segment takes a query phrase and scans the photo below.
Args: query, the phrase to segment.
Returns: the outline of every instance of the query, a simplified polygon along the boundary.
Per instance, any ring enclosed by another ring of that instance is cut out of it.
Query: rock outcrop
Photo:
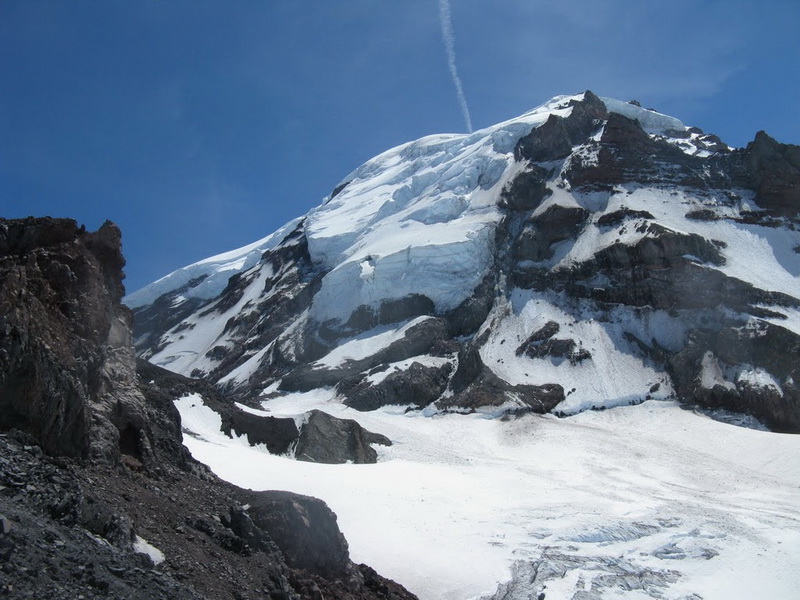
[[[263,445],[270,453],[289,456],[301,461],[331,464],[353,463],[357,464],[376,463],[377,453],[372,444],[391,445],[392,441],[382,435],[368,431],[352,420],[338,418],[318,410],[287,417],[277,417],[261,412],[249,412],[223,396],[217,388],[205,381],[185,377],[166,370],[139,359],[137,363],[143,392],[151,403],[157,403],[174,412],[173,400],[191,395],[199,398],[199,402],[215,411],[221,418],[221,431],[230,437],[244,435],[250,445]]]
[[[353,463],[357,464],[376,463],[378,454],[371,445],[376,444],[387,446],[392,444],[388,437],[365,430],[354,420],[337,418],[318,410],[311,410],[301,428],[294,454],[297,460],[330,464]]]
[[[131,315],[119,302],[123,295],[121,237],[119,229],[108,221],[96,233],[87,232],[70,219],[31,218],[17,221],[0,220],[0,364],[0,429],[16,428],[31,433],[47,453],[115,462],[124,453],[139,461],[153,461],[153,439],[147,423],[144,399],[138,389],[130,337]]]

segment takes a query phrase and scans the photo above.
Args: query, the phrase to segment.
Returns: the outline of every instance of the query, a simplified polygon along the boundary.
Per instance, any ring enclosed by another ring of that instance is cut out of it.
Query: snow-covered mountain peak
[[[138,314],[138,347],[152,361],[185,374],[207,376],[246,397],[266,389],[293,390],[336,385],[344,402],[362,408],[398,403],[445,410],[530,410],[566,413],[657,398],[690,396],[751,411],[783,428],[800,428],[796,365],[777,360],[766,348],[754,349],[753,319],[761,335],[787,341],[800,335],[800,238],[797,229],[800,177],[792,158],[796,150],[763,136],[742,150],[733,150],[714,137],[647,108],[587,93],[557,97],[524,115],[472,133],[433,135],[390,149],[356,168],[316,209],[256,244],[182,269],[127,298]],[[736,340],[723,350],[712,341],[724,333]],[[390,376],[374,376],[386,367],[394,370]]]
[[[620,101],[612,98],[602,97],[601,99],[605,105],[609,112],[619,114],[629,119],[635,120],[647,133],[652,134],[667,135],[671,132],[681,132],[687,129],[685,125],[679,119],[663,114],[651,109],[647,109],[643,108],[636,103]]]
[[[179,402],[187,447],[223,477],[250,487],[277,486],[322,496],[334,506],[354,551],[427,598],[473,598],[505,580],[492,598],[649,596],[659,598],[783,597],[797,586],[797,479],[794,440],[765,430],[800,433],[800,148],[781,144],[762,132],[744,149],[732,149],[713,135],[651,110],[588,93],[558,97],[517,118],[468,134],[432,135],[391,149],[364,163],[339,183],[321,205],[258,243],[181,269],[128,298],[135,311],[137,348],[152,363],[217,384],[227,400],[217,414],[198,397]],[[397,442],[367,469],[294,462],[308,436],[362,450],[372,442],[375,430]],[[271,418],[292,423],[296,442],[270,451]],[[264,452],[220,430],[268,441]],[[393,540],[389,546],[373,534],[380,528]]]
[[[519,139],[552,116],[568,117],[574,103],[583,101],[586,93],[576,95],[558,96],[518,117],[470,134],[444,134],[432,135],[395,147],[364,163],[339,183],[334,193],[308,215],[319,244],[312,244],[312,257],[316,263],[330,266],[350,248],[354,230],[376,231],[371,222],[416,205],[412,200],[426,199],[416,210],[406,210],[395,220],[438,221],[452,220],[474,205],[464,199],[479,187],[486,190],[497,184]],[[257,263],[263,252],[275,246],[300,220],[295,220],[270,235],[244,247],[202,260],[177,270],[149,285],[128,295],[124,301],[132,308],[138,308],[152,303],[164,293],[187,285],[186,298],[210,299],[221,292],[232,274],[248,269]],[[601,98],[608,110],[638,121],[647,132],[660,134],[686,129],[679,120],[631,104],[608,98]],[[343,229],[338,219],[356,217],[349,231]],[[343,203],[362,206],[343,209]],[[369,252],[362,247],[361,256]],[[331,207],[326,206],[339,197]]]

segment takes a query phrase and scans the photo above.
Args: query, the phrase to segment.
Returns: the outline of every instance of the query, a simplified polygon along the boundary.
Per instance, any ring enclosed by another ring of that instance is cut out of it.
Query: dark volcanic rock
[[[361,360],[347,360],[340,366],[328,368],[311,365],[303,365],[286,374],[281,380],[280,389],[284,391],[307,391],[322,387],[332,387],[380,364],[396,362],[428,353],[438,353],[437,349],[447,345],[445,341],[449,338],[448,323],[444,318],[429,318],[409,327],[402,338],[393,342],[369,357]]]
[[[470,297],[465,300],[457,307],[445,315],[451,337],[456,337],[474,334],[485,321],[493,306],[498,293],[496,286],[497,273],[489,273],[475,289]],[[458,348],[454,347],[451,351],[456,352]],[[450,353],[450,351],[443,352]]]
[[[189,394],[200,394],[206,402],[225,405],[216,388],[206,381],[187,378],[152,364],[144,360],[136,359],[136,366],[139,377],[139,387],[146,400],[147,419],[153,433],[154,447],[162,461],[166,460],[184,470],[191,470],[196,464],[182,443],[181,422],[180,415],[173,401]]]
[[[391,405],[404,405],[411,404],[421,408],[438,399],[447,387],[452,370],[452,366],[448,363],[440,367],[427,367],[417,362],[413,362],[407,369],[394,371],[377,384],[372,384],[368,381],[364,380],[353,386],[339,391],[345,395],[345,404],[358,410],[365,411],[374,410],[382,406]]]
[[[3,558],[0,592],[11,597],[52,599],[87,597],[123,597],[138,600],[157,598],[199,599],[204,596],[161,570],[153,570],[153,564],[145,557],[132,551],[134,535],[133,520],[124,507],[125,502],[115,495],[125,486],[127,494],[135,485],[132,478],[122,477],[122,485],[118,484],[120,471],[65,459],[52,459],[43,455],[31,437],[18,431],[0,436],[0,481],[6,488],[0,496],[0,510],[13,524],[8,536],[12,544],[11,552]],[[9,485],[18,480],[22,485]]]
[[[350,462],[357,464],[372,463],[377,462],[377,454],[370,444],[391,445],[391,441],[385,436],[368,431],[355,421],[339,419],[319,410],[313,410],[308,413],[306,422],[302,426],[295,450],[295,459],[304,461],[331,464],[340,464]]]
[[[559,331],[560,327],[555,321],[548,321],[543,327],[531,334],[525,342],[516,349],[516,356],[524,355],[530,358],[538,358],[551,357],[557,359],[568,359],[571,363],[575,364],[592,357],[586,349],[578,347],[573,339],[557,339],[553,337]]]
[[[669,368],[678,393],[683,397],[711,407],[723,407],[754,415],[777,431],[800,433],[800,387],[796,382],[800,381],[800,336],[778,325],[758,321],[741,325],[730,324],[716,330],[693,330],[685,347],[669,359]]]
[[[227,419],[223,420],[223,431],[228,435],[245,435],[250,445],[264,444],[271,454],[283,454],[289,451],[292,445],[298,438],[299,432],[293,419],[256,415],[240,410],[235,410],[230,413]]]
[[[628,305],[670,309],[681,308],[705,308],[726,305],[739,310],[764,301],[769,297],[772,302],[793,304],[793,299],[755,290],[751,285],[727,276],[718,270],[705,268],[703,264],[720,265],[725,263],[721,251],[722,244],[695,234],[685,234],[672,231],[654,223],[644,224],[645,232],[652,234],[632,244],[615,243],[597,252],[593,258],[578,265],[574,268],[550,271],[519,266],[514,274],[516,285],[538,289],[563,290],[574,296],[591,298],[603,302]],[[598,278],[603,278],[603,285],[597,285]]]
[[[800,146],[779,143],[763,131],[759,131],[752,142],[743,151],[750,181],[750,187],[756,191],[756,200],[761,207],[773,210],[781,214],[797,216],[800,211]]]
[[[517,355],[525,352],[530,345],[542,342],[551,338],[560,331],[560,325],[554,321],[548,321],[545,325],[533,332],[523,344],[516,351]]]
[[[651,269],[667,268],[683,262],[688,255],[702,262],[720,266],[726,262],[719,249],[724,246],[721,242],[706,239],[696,234],[685,234],[672,231],[656,224],[649,224],[646,229],[653,236],[645,237],[633,244],[616,243],[595,253],[595,258],[598,267],[605,270],[614,269],[629,269],[640,267]]]
[[[576,187],[600,188],[625,183],[684,185],[706,187],[708,178],[706,166],[702,158],[689,155],[662,139],[653,138],[646,133],[638,122],[616,113],[610,113],[599,142],[587,142],[596,156],[588,160],[572,160],[565,177]]]
[[[30,432],[48,453],[116,461],[123,449],[138,460],[152,459],[151,436],[145,417],[144,400],[137,388],[133,354],[130,344],[130,313],[118,303],[123,295],[121,240],[119,229],[108,221],[97,233],[89,233],[69,219],[30,218],[16,221],[0,220],[0,397],[0,429],[18,428]]]
[[[261,516],[283,524],[282,533],[289,538],[323,540],[319,547],[338,553],[328,560],[292,568],[268,533],[240,508],[256,495],[219,481],[209,474],[202,477],[166,466],[158,480],[141,473],[67,459],[47,459],[24,433],[13,432],[0,437],[0,481],[6,488],[0,496],[0,510],[11,523],[9,554],[1,561],[0,590],[11,597],[36,598],[120,597],[137,600],[262,597],[296,599],[309,597],[312,586],[327,591],[331,597],[382,598],[357,577],[340,580],[330,566],[358,575],[362,568],[351,563],[333,514],[310,498],[298,501],[313,521],[303,522],[294,506],[278,503],[264,509]],[[132,536],[138,535],[163,553],[165,560],[156,565],[146,555],[131,551]],[[393,589],[398,598],[414,598],[400,587],[378,576],[372,587],[383,585]],[[319,535],[308,527],[320,527]],[[330,538],[335,544],[324,544]]]
[[[519,413],[524,412],[545,413],[549,412],[565,398],[563,387],[559,384],[529,385],[524,384],[512,385],[500,378],[485,366],[478,377],[461,392],[453,397],[440,399],[437,404],[442,410],[454,410],[459,411],[465,409],[471,411],[503,407],[503,413]],[[507,407],[506,404],[513,404],[515,408]]]
[[[646,211],[642,211],[632,210],[626,207],[619,210],[604,214],[597,221],[597,225],[603,227],[614,227],[620,225],[625,221],[629,219],[654,219],[654,216],[650,213]]]
[[[547,413],[565,398],[563,387],[557,384],[533,385],[512,385],[495,375],[483,362],[478,349],[486,340],[478,338],[459,352],[458,368],[449,385],[453,395],[437,401],[437,406],[444,410],[464,410],[472,411],[512,404],[516,404],[516,409],[507,408],[504,412],[526,412]]]
[[[548,171],[533,164],[529,169],[517,176],[501,193],[501,206],[516,211],[528,211],[536,209],[544,199],[551,195],[553,191],[546,187],[546,180],[549,175]]]
[[[572,112],[568,117],[564,118],[553,115],[541,126],[532,130],[530,134],[520,139],[515,149],[515,159],[520,160],[526,159],[533,162],[543,162],[564,158],[570,154],[574,145],[582,142],[592,134],[609,115],[605,106],[601,100],[588,90],[584,95],[584,101],[572,102]]]
[[[713,211],[709,209],[697,209],[689,212],[685,215],[687,219],[702,221],[712,221],[719,220],[719,216]]]
[[[250,497],[248,513],[255,525],[264,530],[280,549],[288,564],[293,568],[302,569],[331,578],[345,577],[350,569],[349,551],[347,542],[338,527],[336,516],[324,502],[318,499],[289,492],[275,491],[253,492]]]
[[[187,378],[140,360],[138,366],[143,381],[142,387],[146,397],[153,401],[165,400],[169,406],[164,409],[174,411],[179,423],[179,416],[171,400],[191,394],[198,394],[202,399],[198,400],[221,416],[221,431],[230,436],[245,435],[251,445],[264,444],[271,454],[286,454],[292,452],[298,460],[334,464],[350,462],[357,463],[376,463],[377,453],[369,446],[374,443],[391,445],[391,441],[384,436],[364,430],[356,421],[339,419],[323,412],[314,410],[306,414],[306,421],[299,430],[294,418],[252,414],[240,408],[231,400],[224,397],[218,389],[204,381]],[[181,429],[178,425],[177,434],[179,439]]]
[[[344,325],[339,327],[337,323],[323,324],[320,328],[320,336],[327,341],[333,342],[344,337],[355,335],[382,325],[397,323],[411,319],[418,316],[433,315],[435,311],[433,302],[426,296],[419,294],[412,294],[402,298],[385,300],[376,308],[364,305],[358,306]]]
[[[524,226],[515,243],[514,250],[515,257],[520,260],[542,261],[553,257],[554,252],[552,246],[558,242],[575,237],[583,226],[589,214],[586,210],[579,207],[565,207],[558,205],[553,205],[541,214],[531,218]]]

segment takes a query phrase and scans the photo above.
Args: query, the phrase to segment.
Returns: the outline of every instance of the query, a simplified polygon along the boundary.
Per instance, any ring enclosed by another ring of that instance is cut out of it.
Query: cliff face
[[[0,220],[0,349],[0,428],[17,428],[31,433],[47,453],[115,462],[124,453],[138,460],[152,460],[152,436],[145,418],[144,398],[138,390],[130,339],[131,316],[119,302],[123,294],[121,239],[119,228],[108,222],[93,234],[68,219],[32,218],[18,221]]]

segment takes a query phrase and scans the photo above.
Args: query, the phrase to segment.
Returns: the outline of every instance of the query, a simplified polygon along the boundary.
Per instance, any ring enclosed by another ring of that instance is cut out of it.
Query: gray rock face
[[[346,576],[351,568],[348,544],[337,525],[336,516],[322,500],[289,492],[274,491],[252,493],[248,513],[255,525],[265,531],[280,549],[290,566],[320,574],[332,579]]]
[[[543,213],[527,219],[519,236],[516,240],[513,251],[516,258],[521,261],[531,261],[538,262],[552,258],[554,254],[553,244],[575,237],[584,224],[588,216],[588,211],[580,207],[570,208],[558,206],[553,206]]]
[[[252,415],[244,411],[238,410],[231,413],[227,420],[223,422],[223,431],[229,435],[245,435],[250,445],[264,444],[272,454],[283,454],[289,451],[293,442],[297,441],[299,434],[294,419]]]
[[[362,411],[374,410],[382,406],[391,405],[414,405],[419,408],[426,406],[440,397],[447,388],[452,367],[449,363],[439,367],[426,367],[417,362],[413,362],[407,369],[393,371],[377,384],[371,384],[367,379],[361,379],[354,385],[339,388],[346,397],[345,404]]]
[[[583,101],[571,103],[573,109],[569,117],[564,118],[551,115],[545,124],[533,130],[519,141],[515,149],[515,157],[518,161],[545,162],[565,158],[571,153],[574,146],[584,141],[600,127],[603,120],[613,118],[617,115],[610,115],[602,101],[591,92],[586,92]]]
[[[331,368],[314,364],[298,366],[286,374],[281,380],[280,389],[287,391],[307,391],[321,387],[335,386],[341,382],[350,379],[357,374],[382,364],[396,362],[430,352],[435,353],[447,346],[446,341],[448,337],[448,325],[444,318],[430,318],[410,327],[402,338],[393,342],[365,359],[349,360],[340,366]]]
[[[745,149],[743,158],[748,186],[756,191],[756,198],[760,206],[783,215],[796,216],[800,206],[800,198],[798,192],[800,185],[800,147],[779,143],[763,131],[759,131],[754,140]]]
[[[777,325],[762,323],[757,326],[731,323],[715,330],[699,329],[691,331],[688,344],[681,351],[670,357],[669,366],[679,393],[711,408],[723,407],[754,415],[775,430],[785,432],[800,432],[800,388],[796,382],[800,381],[800,337],[786,329]]]
[[[563,387],[559,384],[537,385],[512,385],[500,378],[486,366],[480,356],[479,348],[486,341],[478,338],[460,352],[458,358],[458,369],[453,376],[450,384],[451,396],[439,399],[435,405],[444,410],[467,411],[483,410],[513,405],[505,408],[500,412],[517,413],[533,412],[542,414],[550,411],[565,398]]]
[[[377,454],[371,444],[389,445],[393,444],[387,437],[366,430],[354,420],[345,420],[336,418],[322,411],[312,410],[307,415],[307,419],[301,428],[295,451],[296,460],[330,464],[340,464],[349,462],[360,464],[377,462]]]
[[[513,211],[528,211],[536,209],[552,192],[546,185],[550,173],[542,167],[532,166],[513,180],[510,185],[503,190],[501,197],[503,206]]]
[[[93,457],[116,462],[123,452],[144,461],[152,459],[152,437],[145,418],[144,399],[138,389],[130,340],[130,312],[118,303],[123,295],[121,240],[119,228],[108,222],[95,233],[87,232],[69,219],[30,218],[16,221],[0,220],[0,415],[0,429],[18,428],[31,433],[48,453],[80,457]]]

